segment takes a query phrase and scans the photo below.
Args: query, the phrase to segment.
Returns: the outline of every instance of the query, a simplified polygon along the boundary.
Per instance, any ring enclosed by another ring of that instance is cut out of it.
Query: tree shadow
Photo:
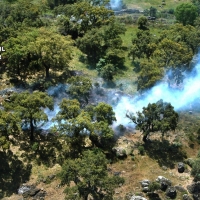
[[[14,155],[12,151],[8,150],[7,152],[0,152],[0,177],[0,187],[1,191],[0,194],[0,198],[2,198],[5,196],[10,196],[14,193],[17,193],[17,189],[19,188],[22,183],[23,183],[30,179],[29,178],[31,173],[32,166],[30,163],[24,164],[21,160],[20,161],[16,155]]]
[[[161,200],[161,199],[157,193],[150,193],[148,194],[149,200]]]
[[[134,66],[133,71],[137,73],[141,72],[140,71],[140,65],[139,61],[132,61],[132,65]]]
[[[172,169],[175,167],[175,163],[181,161],[187,157],[185,153],[185,152],[182,151],[180,147],[174,144],[169,144],[171,143],[167,140],[163,140],[161,141],[157,140],[153,140],[149,142],[148,142],[144,145],[145,149],[145,151],[149,157],[150,157],[158,161],[158,164],[161,166],[167,166],[167,167]]]
[[[51,133],[47,133],[45,136],[41,134],[40,130],[36,130],[35,133],[35,138],[33,142],[31,142],[27,139],[20,142],[20,150],[25,151],[25,153],[22,153],[22,158],[23,156],[24,160],[32,161],[36,161],[37,164],[40,165],[42,164],[48,167],[52,167],[53,165],[57,163],[56,155],[62,153],[62,146],[57,135]]]
[[[107,81],[103,83],[102,86],[102,87],[107,88],[115,88],[116,87],[116,83],[113,81]]]

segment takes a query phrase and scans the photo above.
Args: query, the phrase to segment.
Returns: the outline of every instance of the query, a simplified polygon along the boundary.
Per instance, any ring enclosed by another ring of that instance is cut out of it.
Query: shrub
[[[200,158],[200,151],[199,149],[197,156],[197,158]]]
[[[199,158],[195,160],[192,166],[191,175],[196,179],[194,180],[198,180],[199,182],[200,178],[200,158]]]
[[[37,151],[39,147],[39,145],[36,141],[32,146],[33,147],[31,147],[33,151]]]
[[[150,192],[154,192],[155,190],[159,190],[161,187],[159,183],[157,182],[151,182],[149,185],[149,190]]]
[[[140,146],[139,145],[138,150],[141,155],[144,155],[145,153],[145,151],[144,146]]]

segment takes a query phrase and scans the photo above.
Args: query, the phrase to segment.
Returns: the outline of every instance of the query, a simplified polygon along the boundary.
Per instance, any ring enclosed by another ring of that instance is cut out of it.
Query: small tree
[[[74,181],[75,186],[68,187],[65,191],[66,195],[66,199],[82,199],[87,200],[90,194],[95,200],[111,199],[114,194],[114,190],[120,183],[124,183],[124,179],[120,177],[116,176],[112,177],[113,176],[108,176],[107,169],[107,161],[104,154],[97,149],[93,151],[88,151],[84,152],[82,157],[75,160],[67,160],[62,167],[62,170],[60,174],[62,184],[66,184],[69,186],[71,181]]]
[[[104,103],[100,103],[96,106],[87,106],[84,110],[80,108],[80,103],[76,100],[71,100],[63,99],[59,106],[60,106],[60,111],[57,115],[55,120],[59,121],[58,122],[57,130],[66,138],[67,136],[68,141],[71,146],[71,151],[73,152],[73,156],[77,156],[81,152],[82,152],[86,143],[85,142],[86,137],[90,137],[89,138],[94,146],[97,146],[106,149],[111,148],[114,143],[114,134],[113,130],[109,127],[112,123],[112,122],[116,120],[115,115],[111,106]]]
[[[157,9],[156,8],[151,6],[150,9],[150,16],[152,17],[156,17],[157,13]]]
[[[138,19],[137,23],[138,25],[138,29],[143,30],[148,30],[147,23],[148,23],[148,19],[144,16],[142,16]]]
[[[4,151],[10,148],[10,142],[9,135],[15,136],[15,135],[19,134],[19,133],[21,130],[20,124],[21,120],[19,118],[16,114],[16,113],[7,112],[3,110],[0,109],[0,148],[4,149],[2,150]]]
[[[137,113],[136,111],[136,115],[132,113],[127,113],[126,115],[131,121],[135,123],[137,128],[141,131],[142,131],[144,135],[143,137],[143,141],[146,142],[148,137],[151,132],[161,131],[163,137],[163,134],[170,130],[174,130],[177,126],[178,120],[178,113],[174,112],[174,108],[170,103],[166,103],[162,101],[164,100],[160,100],[156,103],[149,103],[147,107],[143,107],[143,108],[142,112],[138,111]]]
[[[115,143],[114,136],[114,132],[110,126],[105,122],[103,121],[98,122],[94,123],[94,129],[93,133],[89,137],[93,144],[93,145],[101,148],[105,150],[111,150],[113,147]]]
[[[192,165],[191,175],[195,178],[195,180],[199,181],[200,179],[200,159],[198,159],[200,158],[196,159]]]
[[[187,25],[193,25],[196,18],[197,18],[198,14],[198,9],[194,4],[188,3],[183,3],[178,6],[177,7],[175,11],[175,15],[177,20],[178,21],[184,25],[184,26]]]
[[[72,97],[78,100],[82,103],[88,103],[89,95],[92,88],[92,83],[90,79],[86,77],[82,76],[74,76],[76,77],[72,77],[66,81],[70,84],[71,84],[68,91]]]
[[[10,102],[9,102],[5,104],[5,108],[8,110],[12,110],[17,113],[17,114],[22,121],[29,126],[30,130],[30,141],[34,141],[34,127],[37,126],[37,122],[43,121],[47,121],[48,119],[47,115],[44,112],[44,108],[48,108],[52,110],[53,110],[53,101],[51,97],[50,97],[45,93],[36,91],[32,93],[27,92],[17,93],[13,94],[10,99]]]
[[[76,100],[71,100],[67,99],[63,98],[65,99],[62,99],[61,103],[59,104],[60,110],[57,115],[57,117],[56,115],[57,120],[61,121],[62,120],[66,120],[71,119],[76,117],[80,114],[81,110],[80,107],[80,103],[75,99]]]
[[[161,189],[161,187],[159,183],[157,182],[151,182],[148,187],[150,192],[154,193],[155,191]]]
[[[112,121],[116,121],[115,114],[113,110],[112,106],[109,105],[105,103],[101,102],[94,108],[94,117],[96,118],[97,122],[103,121],[109,124],[110,125],[114,122]]]

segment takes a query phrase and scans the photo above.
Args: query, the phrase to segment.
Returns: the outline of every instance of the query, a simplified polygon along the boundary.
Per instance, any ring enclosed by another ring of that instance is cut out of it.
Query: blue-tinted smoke
[[[122,8],[122,1],[120,0],[110,0],[110,3],[111,9],[115,11],[123,9]]]
[[[114,110],[116,114],[117,122],[113,125],[116,126],[120,124],[121,124],[125,126],[129,126],[130,124],[130,119],[129,119],[125,117],[127,111],[128,112],[132,112],[134,113],[138,111],[141,111],[143,107],[145,107],[150,103],[154,103],[161,99],[172,104],[172,105],[176,111],[187,109],[188,110],[193,110],[195,105],[195,101],[200,103],[200,55],[198,55],[194,58],[193,62],[195,62],[196,63],[194,68],[189,74],[185,74],[185,79],[181,88],[175,88],[169,87],[167,82],[162,82],[155,86],[150,90],[144,94],[140,96],[133,98],[122,97],[120,101],[114,108]]]
[[[48,95],[52,96],[54,99],[54,108],[55,109],[51,110],[47,108],[44,109],[45,114],[48,116],[48,122],[41,122],[38,124],[38,128],[45,130],[48,130],[57,125],[59,124],[54,120],[54,119],[60,110],[59,105],[63,98],[69,98],[68,94],[66,92],[68,85],[66,84],[58,84],[57,86],[53,86],[49,87],[47,91]]]
[[[164,81],[155,86],[144,94],[135,96],[126,95],[121,92],[117,92],[114,90],[109,90],[103,89],[104,94],[99,96],[95,96],[95,89],[92,94],[92,99],[90,103],[104,102],[112,105],[116,116],[117,120],[113,125],[113,128],[121,124],[127,127],[131,126],[132,128],[134,125],[126,116],[126,112],[133,112],[142,111],[142,108],[147,106],[149,102],[150,103],[154,103],[161,99],[172,104],[176,111],[183,110],[193,110],[196,105],[193,101],[200,102],[200,55],[198,55],[194,58],[193,63],[196,63],[194,69],[189,73],[185,75],[185,79],[181,87],[177,88],[171,87],[170,88],[167,81]],[[48,116],[49,122],[42,124],[41,128],[45,130],[49,129],[57,124],[52,120],[56,115],[59,111],[59,106],[57,105],[61,102],[62,98],[69,98],[68,94],[66,93],[67,85],[58,84],[58,86],[49,88],[47,93],[54,96],[55,103],[54,107],[54,111],[50,111],[48,108],[44,110]]]

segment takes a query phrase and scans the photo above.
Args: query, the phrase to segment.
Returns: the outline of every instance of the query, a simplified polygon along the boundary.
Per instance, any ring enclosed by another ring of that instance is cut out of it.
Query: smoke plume
[[[176,111],[185,110],[189,110],[193,111],[197,104],[200,104],[200,54],[193,59],[193,63],[196,63],[194,68],[190,73],[186,74],[185,73],[185,78],[182,87],[180,88],[169,87],[167,82],[162,82],[155,86],[143,95],[137,96],[133,98],[122,97],[120,101],[118,103],[114,108],[114,110],[116,114],[117,122],[113,125],[116,126],[120,124],[121,124],[125,126],[129,126],[130,124],[130,120],[125,117],[126,112],[132,112],[134,113],[138,111],[141,111],[143,107],[145,107],[150,103],[154,103],[161,99],[162,99],[166,102],[171,103],[171,104],[174,108]]]
[[[122,9],[122,1],[120,0],[110,0],[110,5],[112,10],[117,11]]]
[[[141,95],[132,96],[116,90],[112,89],[107,89],[103,88],[93,89],[90,98],[89,103],[98,104],[98,102],[104,102],[112,105],[114,111],[116,116],[117,121],[113,125],[114,129],[120,125],[133,128],[134,124],[126,117],[126,112],[133,112],[142,111],[142,108],[147,106],[149,102],[150,103],[154,103],[161,99],[165,102],[171,103],[176,111],[185,110],[194,111],[194,108],[198,103],[200,106],[200,54],[194,58],[193,63],[196,63],[195,66],[191,72],[185,75],[185,79],[181,88],[169,87],[168,82],[164,81],[158,84],[151,89],[147,92]],[[49,122],[40,125],[40,129],[47,130],[57,124],[52,120],[59,111],[59,104],[63,98],[69,98],[69,95],[65,92],[69,85],[61,84],[57,85],[59,86],[51,87],[47,90],[48,94],[54,97],[55,104],[54,105],[54,111],[50,111],[48,108],[44,110],[48,116]]]

